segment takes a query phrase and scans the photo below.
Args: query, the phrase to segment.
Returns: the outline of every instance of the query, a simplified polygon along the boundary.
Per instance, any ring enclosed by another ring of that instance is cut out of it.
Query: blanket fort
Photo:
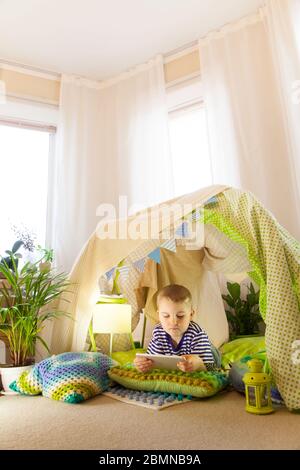
[[[148,239],[133,239],[129,237],[124,239],[100,238],[96,230],[84,246],[73,267],[71,276],[74,286],[69,298],[68,310],[71,316],[54,324],[52,349],[55,353],[68,350],[79,351],[84,347],[91,315],[92,299],[99,294],[99,279],[107,277],[112,270],[119,272],[120,289],[132,306],[132,328],[136,328],[142,307],[149,321],[156,323],[155,295],[158,289],[172,283],[184,285],[190,290],[196,302],[196,321],[207,333],[216,348],[228,340],[228,326],[218,280],[219,273],[235,279],[249,277],[260,289],[260,311],[266,324],[265,336],[267,356],[275,382],[287,407],[296,410],[300,410],[300,344],[300,244],[278,222],[270,212],[249,192],[223,186],[212,186],[183,196],[129,217],[126,221],[117,219],[114,224],[137,224],[141,219],[146,220],[155,211],[157,232]],[[203,238],[191,239],[187,236],[189,229],[193,234],[195,227],[204,227]],[[175,203],[176,207],[169,222],[163,217],[163,206],[173,208]],[[116,337],[115,351],[125,349]]]

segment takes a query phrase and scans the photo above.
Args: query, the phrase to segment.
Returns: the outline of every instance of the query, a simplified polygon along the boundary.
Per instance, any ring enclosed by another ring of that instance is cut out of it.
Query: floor
[[[0,426],[1,432],[0,449],[151,449],[296,449],[300,450],[300,414],[290,413],[285,407],[278,407],[271,415],[259,416],[245,412],[245,397],[234,391],[229,391],[207,399],[202,399],[156,411],[129,404],[119,402],[109,397],[100,395],[81,404],[74,405],[58,402],[44,397],[0,396]]]

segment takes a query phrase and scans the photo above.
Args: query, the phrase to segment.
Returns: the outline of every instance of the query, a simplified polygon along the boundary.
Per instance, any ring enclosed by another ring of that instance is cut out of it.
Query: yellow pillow
[[[121,365],[124,365],[129,363],[133,363],[134,359],[135,359],[136,353],[142,353],[146,352],[146,350],[142,348],[136,348],[138,349],[133,349],[128,351],[124,351],[114,352],[111,355],[112,359],[116,361]]]

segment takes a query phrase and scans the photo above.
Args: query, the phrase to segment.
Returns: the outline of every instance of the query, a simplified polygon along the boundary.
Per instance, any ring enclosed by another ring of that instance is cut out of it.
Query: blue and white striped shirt
[[[152,336],[147,349],[147,353],[152,354],[177,355],[196,354],[201,357],[205,365],[214,363],[214,357],[213,357],[211,344],[206,333],[201,328],[197,323],[191,321],[188,328],[182,337],[178,345],[175,347],[172,342],[171,336],[162,328],[161,324],[156,325],[153,331]]]

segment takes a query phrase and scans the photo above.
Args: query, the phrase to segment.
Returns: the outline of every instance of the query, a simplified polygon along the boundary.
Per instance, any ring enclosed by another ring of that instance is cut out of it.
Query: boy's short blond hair
[[[172,284],[165,287],[160,290],[159,291],[157,295],[157,306],[162,298],[167,298],[176,303],[179,302],[188,302],[192,303],[192,296],[189,290],[185,287],[181,285],[173,284]]]

